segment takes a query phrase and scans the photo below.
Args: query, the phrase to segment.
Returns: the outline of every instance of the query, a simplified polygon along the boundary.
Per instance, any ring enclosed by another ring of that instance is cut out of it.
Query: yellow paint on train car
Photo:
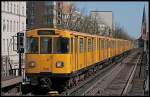
[[[61,73],[71,73],[72,69],[73,69],[71,65],[70,64],[70,54],[39,54],[41,55],[37,54],[26,54],[26,59],[27,61],[26,66],[27,70],[28,68],[27,73],[35,73],[46,72]],[[56,64],[59,62],[63,62],[63,66],[64,64],[63,68],[59,67],[56,67]],[[35,64],[35,66],[31,66],[32,63],[30,62],[34,62]]]
[[[95,63],[99,62],[114,56],[120,54],[124,51],[128,50],[132,48],[132,43],[126,40],[111,38],[102,36],[92,35],[89,34],[72,31],[62,29],[40,28],[42,29],[37,29],[31,30],[26,32],[27,42],[27,48],[29,44],[34,49],[39,50],[35,53],[26,53],[26,73],[28,74],[44,72],[48,72],[56,74],[69,74],[73,72],[76,72],[81,69],[94,64]],[[34,39],[36,46],[30,44],[33,40]],[[63,50],[67,50],[67,54],[62,52]],[[67,46],[66,44],[60,44],[64,41],[64,42],[65,43],[66,40]],[[61,53],[59,51],[62,49]],[[41,31],[42,33],[38,32]],[[45,53],[40,53],[43,52]]]

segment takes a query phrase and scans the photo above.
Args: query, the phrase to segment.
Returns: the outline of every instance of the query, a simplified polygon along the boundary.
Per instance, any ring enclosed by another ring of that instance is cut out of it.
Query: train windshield
[[[40,40],[40,54],[59,54],[63,53],[61,54],[69,53],[69,38],[61,37],[41,37]],[[27,40],[27,53],[32,53],[34,54],[39,53],[38,46],[39,48],[38,43],[39,45],[38,41],[38,38],[28,37]]]
[[[31,38],[27,38],[27,53],[38,53],[38,38],[32,37]]]
[[[63,53],[68,53],[69,51],[69,38],[60,37],[56,37],[55,39],[54,37],[53,46],[53,53],[60,53],[58,54]]]
[[[52,53],[52,38],[48,37],[41,37],[40,42],[40,53],[46,54],[47,53]]]

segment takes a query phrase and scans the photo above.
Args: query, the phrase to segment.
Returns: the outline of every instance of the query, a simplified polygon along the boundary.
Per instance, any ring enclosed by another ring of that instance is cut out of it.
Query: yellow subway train
[[[89,76],[90,72],[92,72],[98,70],[102,65],[99,63],[110,60],[116,56],[128,51],[133,48],[133,44],[131,41],[127,40],[113,38],[96,35],[95,35],[73,31],[66,30],[62,29],[50,28],[39,28],[41,29],[36,29],[30,30],[26,32],[26,51],[25,55],[26,63],[26,75],[29,80],[30,80],[32,86],[33,85],[39,85],[39,83],[42,87],[46,87],[50,89],[51,88],[56,86],[53,85],[58,85],[63,87],[65,86],[70,87],[77,84],[80,80],[85,78]]]

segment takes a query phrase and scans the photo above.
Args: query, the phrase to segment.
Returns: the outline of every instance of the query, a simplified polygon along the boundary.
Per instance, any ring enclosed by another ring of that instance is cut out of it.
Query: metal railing
[[[1,64],[2,62],[1,67],[2,68],[1,72],[2,76],[1,74],[2,77],[7,76],[9,76],[9,70],[12,68],[10,64],[9,63],[10,60],[9,59],[7,56],[2,56],[2,60]]]
[[[1,64],[2,62],[1,66],[2,70],[1,71],[1,77],[4,78],[2,77],[15,76],[19,76],[19,68],[12,68],[12,62],[8,56],[2,56]],[[24,76],[24,75],[25,71],[24,73],[25,69],[23,67],[22,69],[22,76]],[[14,65],[14,64],[13,63],[13,65]]]
[[[144,76],[144,95],[147,96],[149,95],[149,51],[148,49],[147,52],[145,52],[144,56],[145,54],[144,59],[144,67],[145,65],[144,69],[144,73],[145,71]]]

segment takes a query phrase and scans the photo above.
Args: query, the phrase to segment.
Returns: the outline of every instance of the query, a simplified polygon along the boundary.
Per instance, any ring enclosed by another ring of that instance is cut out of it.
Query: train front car
[[[26,36],[26,75],[29,80],[30,80],[32,86],[33,85],[40,85],[41,87],[51,89],[53,81],[55,82],[55,83],[61,79],[62,80],[64,79],[59,77],[64,77],[65,79],[65,75],[67,78],[68,76],[71,72],[71,65],[69,65],[70,61],[70,38],[70,34],[63,31],[58,30],[54,29],[46,29],[42,28],[44,29],[38,29],[27,31]]]

